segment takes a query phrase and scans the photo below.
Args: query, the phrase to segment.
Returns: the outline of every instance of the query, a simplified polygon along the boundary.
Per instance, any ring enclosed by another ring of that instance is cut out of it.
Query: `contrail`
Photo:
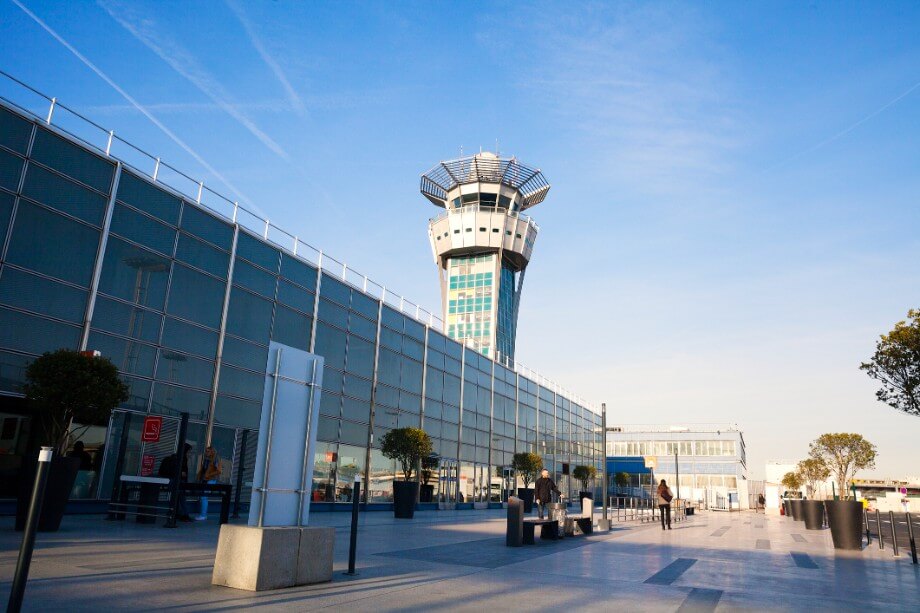
[[[143,44],[157,55],[177,72],[185,78],[250,132],[264,145],[284,160],[290,162],[290,157],[283,148],[259,128],[244,114],[240,111],[238,106],[230,103],[232,96],[221,84],[204,70],[189,52],[176,42],[164,38],[152,30],[150,20],[144,19],[132,21],[116,12],[109,0],[99,0],[98,4],[118,23]]]
[[[219,172],[215,169],[179,137],[161,122],[142,105],[116,83],[105,73],[82,54],[47,24],[25,6],[18,0],[10,0],[43,29],[66,48],[85,65],[89,68],[123,97],[135,108],[145,116],[156,126],[214,176],[224,184],[241,200],[245,202],[252,208],[258,208],[253,206],[248,198],[243,194]]]
[[[243,10],[235,0],[227,0],[227,5],[235,15],[243,27],[251,42],[263,61],[268,65],[284,89],[293,108],[299,114],[306,115],[306,107],[300,97],[296,92],[279,65],[266,49],[245,14]]]
[[[844,136],[855,129],[878,115],[901,100],[920,87],[920,82],[917,82],[905,91],[879,108],[843,130],[807,149],[801,151],[778,163],[763,172],[768,172],[777,169],[798,158],[814,151]]]

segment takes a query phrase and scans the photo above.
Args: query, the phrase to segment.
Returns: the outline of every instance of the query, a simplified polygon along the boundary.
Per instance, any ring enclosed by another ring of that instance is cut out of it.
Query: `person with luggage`
[[[673,493],[667,485],[665,480],[662,479],[657,489],[658,503],[661,518],[662,530],[671,530],[671,502],[673,498]]]
[[[201,465],[197,475],[199,483],[215,484],[222,473],[222,468],[221,461],[215,450],[212,446],[208,446],[205,450]],[[198,521],[203,521],[207,519],[208,497],[206,493],[202,493],[200,499],[200,513],[194,519]]]

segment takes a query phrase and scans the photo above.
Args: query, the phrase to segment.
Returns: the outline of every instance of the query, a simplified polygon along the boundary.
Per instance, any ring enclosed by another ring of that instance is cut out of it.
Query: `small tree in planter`
[[[818,483],[825,482],[831,473],[823,459],[815,458],[807,458],[798,463],[796,472],[805,488],[809,498],[814,498]]]
[[[53,447],[55,453],[46,489],[46,493],[38,530],[55,531],[59,528],[66,504],[80,465],[79,458],[63,457],[71,439],[78,439],[89,426],[105,424],[114,408],[127,399],[129,388],[119,379],[117,369],[111,361],[105,358],[88,356],[73,350],[62,349],[45,353],[30,364],[26,371],[26,383],[24,387],[27,402],[40,431],[40,444]],[[21,489],[17,517],[17,529],[24,521],[29,488]],[[72,430],[74,423],[82,425],[76,430]]]
[[[595,466],[591,465],[579,465],[574,468],[573,473],[574,478],[582,484],[582,490],[580,493],[580,498],[592,498],[592,494],[589,490],[589,482],[595,478],[597,474],[597,470]]]
[[[420,496],[420,502],[433,502],[433,494],[434,486],[429,484],[432,478],[439,467],[440,463],[440,458],[435,454],[431,454],[421,459],[421,468],[420,473],[422,481]]]
[[[429,436],[423,429],[407,427],[392,430],[386,433],[380,440],[382,454],[388,458],[396,461],[401,466],[404,477],[404,482],[394,481],[394,510],[396,518],[413,518],[415,503],[418,497],[419,487],[418,482],[410,482],[416,468],[420,465],[422,459],[432,455],[432,444]]]
[[[857,433],[829,433],[822,435],[811,444],[809,454],[812,458],[824,460],[830,472],[836,479],[842,500],[826,500],[825,505],[835,549],[862,549],[862,525],[863,511],[862,504],[857,500],[847,500],[848,494],[847,485],[859,470],[875,467],[876,447]]]
[[[822,460],[836,479],[841,499],[849,496],[847,485],[859,470],[875,468],[876,447],[860,435],[852,433],[829,433],[819,436],[810,446],[809,454],[811,458]]]
[[[786,488],[787,492],[800,492],[802,485],[802,480],[798,472],[790,471],[785,474],[780,483]]]
[[[516,473],[523,480],[524,488],[518,488],[518,495],[524,502],[525,512],[532,512],[534,495],[534,490],[529,488],[529,485],[535,481],[537,476],[543,468],[543,462],[541,456],[532,452],[515,453],[512,460],[512,467]]]

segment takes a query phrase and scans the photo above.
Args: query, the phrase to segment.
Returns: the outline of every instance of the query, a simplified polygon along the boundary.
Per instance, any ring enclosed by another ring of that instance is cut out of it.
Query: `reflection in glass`
[[[99,237],[98,231],[20,199],[7,252],[7,261],[50,276],[88,287],[91,279]],[[40,237],[46,248],[36,249],[36,237]]]
[[[161,310],[164,305],[170,263],[168,259],[114,237],[110,237],[107,243],[100,280],[99,291],[112,296],[118,297],[133,303]]]

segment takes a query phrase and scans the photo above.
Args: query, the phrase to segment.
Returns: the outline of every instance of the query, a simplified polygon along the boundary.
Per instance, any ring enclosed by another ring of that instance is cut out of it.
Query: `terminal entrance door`
[[[439,466],[438,480],[439,484],[438,491],[438,495],[439,509],[446,510],[451,510],[456,507],[458,491],[459,477],[459,467],[457,462],[453,460],[442,459]]]

